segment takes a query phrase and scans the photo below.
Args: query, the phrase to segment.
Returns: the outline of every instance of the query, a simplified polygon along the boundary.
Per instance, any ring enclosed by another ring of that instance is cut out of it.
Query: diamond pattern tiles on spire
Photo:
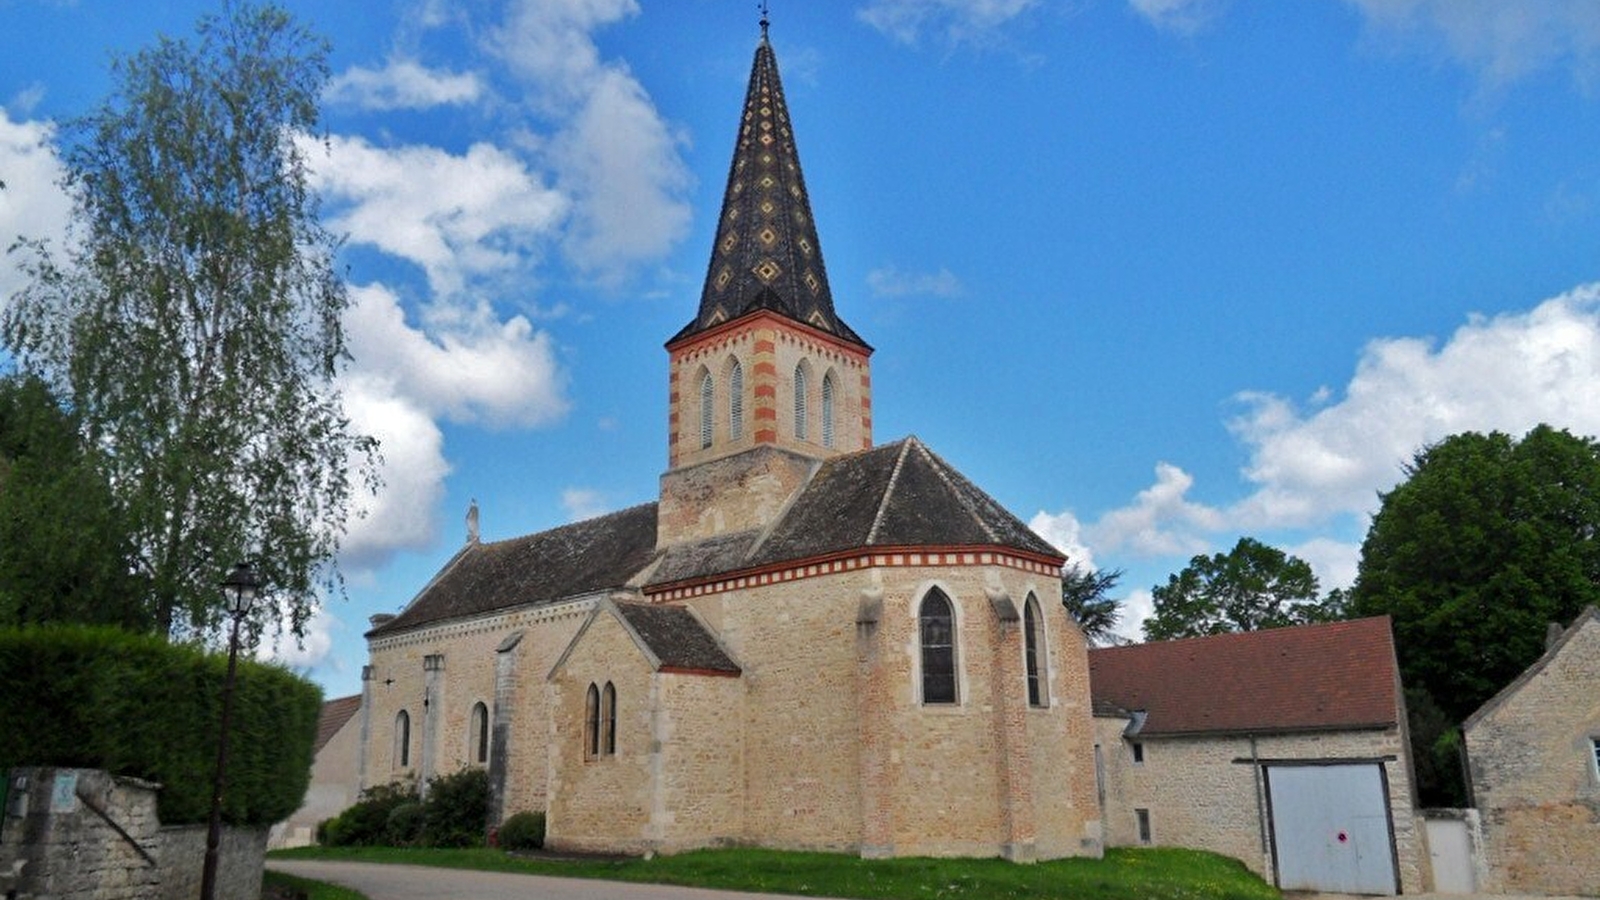
[[[774,54],[765,37],[757,48],[707,275],[697,316],[669,344],[726,321],[761,309],[813,326],[851,343],[867,346],[836,314]]]

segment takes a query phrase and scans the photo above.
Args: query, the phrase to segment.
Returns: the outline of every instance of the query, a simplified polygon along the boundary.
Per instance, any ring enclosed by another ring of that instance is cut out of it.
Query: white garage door
[[[1280,889],[1392,895],[1398,891],[1384,776],[1379,764],[1361,763],[1330,765],[1271,765],[1266,768],[1274,850]]]

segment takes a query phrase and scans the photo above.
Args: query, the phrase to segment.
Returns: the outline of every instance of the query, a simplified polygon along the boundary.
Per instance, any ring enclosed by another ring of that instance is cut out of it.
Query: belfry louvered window
[[[1044,657],[1042,639],[1040,628],[1040,613],[1036,597],[1030,593],[1024,607],[1024,642],[1026,685],[1028,702],[1031,707],[1044,707],[1048,705],[1041,673],[1041,661]]]
[[[803,365],[796,367],[794,374],[794,404],[795,420],[794,429],[796,438],[800,440],[808,440],[807,413],[807,384],[806,371]]]
[[[708,371],[703,373],[700,384],[700,429],[701,449],[709,448],[712,444],[714,431],[714,383],[711,375]]]
[[[947,596],[935,587],[924,598],[919,610],[919,630],[922,677],[922,703],[927,704],[953,704],[957,702],[955,622],[952,606]]]
[[[742,367],[738,360],[734,360],[730,371],[729,384],[729,439],[734,440],[742,439],[743,417],[743,397],[744,387],[743,382]]]
[[[835,392],[833,375],[830,371],[823,379],[821,390],[821,424],[822,442],[824,447],[831,448],[835,446],[834,416],[835,412]]]

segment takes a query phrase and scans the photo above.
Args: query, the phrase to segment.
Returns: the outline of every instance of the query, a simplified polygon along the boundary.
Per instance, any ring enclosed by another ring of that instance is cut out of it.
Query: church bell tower
[[[778,450],[811,462],[872,447],[870,358],[873,349],[836,315],[775,57],[763,18],[711,257],[696,317],[665,344],[669,355],[669,468],[663,491],[674,472],[763,449]]]

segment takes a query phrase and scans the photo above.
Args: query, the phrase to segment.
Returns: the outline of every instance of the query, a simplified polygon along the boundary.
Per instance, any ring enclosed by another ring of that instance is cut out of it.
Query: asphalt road
[[[474,871],[388,864],[268,859],[267,869],[352,888],[375,900],[781,900],[782,895],[742,893],[693,888]]]

